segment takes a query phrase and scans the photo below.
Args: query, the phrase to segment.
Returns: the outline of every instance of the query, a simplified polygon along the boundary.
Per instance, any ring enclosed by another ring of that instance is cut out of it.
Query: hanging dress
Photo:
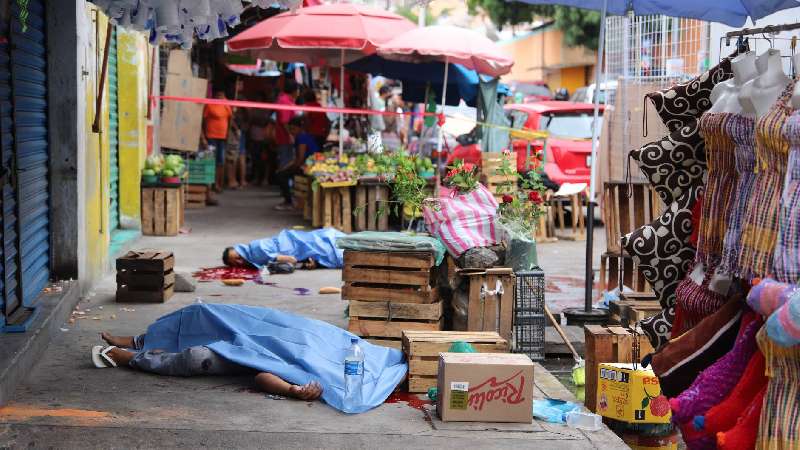
[[[756,140],[755,150],[756,154],[756,180],[746,208],[743,222],[739,258],[739,277],[746,279],[766,276],[772,273],[775,246],[778,238],[781,197],[787,165],[789,144],[783,137],[783,127],[791,112],[788,103],[794,89],[795,81],[791,80],[775,103],[764,116],[758,119],[755,126]]]
[[[781,202],[781,206],[778,241],[775,248],[774,263],[775,278],[779,281],[789,283],[798,283],[800,279],[800,110],[793,113],[786,121],[783,128],[783,136],[790,146],[788,164]]]
[[[766,374],[769,378],[767,390],[761,412],[756,446],[756,450],[779,450],[800,448],[800,346],[784,347],[777,344],[767,336],[766,327],[762,327],[757,336],[757,341],[766,361]]]
[[[734,144],[735,162],[737,181],[732,197],[727,219],[728,227],[725,234],[720,267],[721,272],[729,274],[735,274],[739,272],[738,258],[744,213],[755,182],[755,119],[739,114],[733,114],[724,124],[725,132],[731,139]]]
[[[701,262],[707,267],[718,264],[723,252],[723,244],[728,225],[729,217],[728,212],[733,200],[738,180],[738,175],[736,169],[735,144],[729,131],[728,121],[734,120],[735,115],[728,113],[716,113],[708,112],[702,115],[699,123],[700,131],[705,141],[706,160],[708,169],[707,182],[702,204],[702,209],[698,237],[696,260]]]

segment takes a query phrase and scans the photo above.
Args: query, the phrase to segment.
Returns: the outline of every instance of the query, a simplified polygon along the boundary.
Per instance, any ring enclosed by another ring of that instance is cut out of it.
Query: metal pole
[[[438,197],[439,188],[441,184],[441,155],[443,142],[443,124],[438,124],[437,157],[436,186],[436,194]],[[449,67],[449,57],[445,57],[444,81],[442,93],[441,110],[441,114],[444,114],[448,81]]]
[[[340,91],[339,93],[342,104],[341,107],[345,107],[344,81],[345,73],[344,62],[345,50],[341,48],[340,59]],[[340,161],[343,153],[343,141],[344,119],[344,114],[340,112],[339,117],[339,149],[338,156]]]
[[[603,58],[605,47],[606,20],[608,0],[604,0],[601,12],[600,30],[595,78],[594,113],[594,122],[593,122],[589,196],[587,204],[587,223],[585,289],[585,312],[590,313],[592,309],[593,269],[593,242],[595,197],[597,178],[597,152],[599,133],[599,105],[600,93],[602,88],[601,77]]]

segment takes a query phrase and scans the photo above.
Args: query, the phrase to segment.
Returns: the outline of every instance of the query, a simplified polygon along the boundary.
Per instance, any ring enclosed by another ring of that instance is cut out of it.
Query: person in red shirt
[[[286,176],[282,176],[281,172],[295,159],[295,152],[293,146],[293,140],[290,134],[288,127],[290,121],[296,115],[296,111],[290,110],[278,110],[276,113],[276,124],[275,135],[277,150],[278,170],[275,176],[278,178],[282,195],[284,199],[283,203],[275,207],[276,210],[293,210],[293,202],[291,188],[291,178]],[[298,85],[293,79],[286,79],[284,85],[283,91],[278,97],[276,103],[280,105],[296,105],[295,101],[298,95]]]
[[[331,123],[326,114],[317,112],[309,112],[307,115],[307,132],[314,137],[319,147],[323,147],[327,139],[330,129]],[[304,94],[304,105],[309,106],[319,107],[321,106],[317,99],[317,96],[315,91],[309,88]]]
[[[233,126],[234,132],[238,132],[235,123],[231,124],[231,119],[233,115],[233,111],[231,107],[227,105],[205,105],[203,115],[203,133],[201,139],[202,147],[208,147],[213,146],[216,158],[216,174],[215,191],[221,191],[224,177],[225,151],[229,128]],[[222,100],[226,99],[225,93],[222,89],[214,91],[214,98]]]

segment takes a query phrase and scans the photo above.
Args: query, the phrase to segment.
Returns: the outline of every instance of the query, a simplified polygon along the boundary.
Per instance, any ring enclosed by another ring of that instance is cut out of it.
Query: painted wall
[[[118,92],[119,116],[120,220],[121,228],[140,229],[140,173],[146,157],[147,139],[147,122],[148,85],[151,50],[143,34],[118,28],[117,40],[118,50]]]
[[[100,84],[108,20],[92,3],[79,1],[77,6],[84,9],[84,14],[78,14],[78,56],[83,74],[79,82],[79,102],[77,111],[79,131],[78,179],[79,209],[79,275],[84,293],[106,274],[115,255],[110,255],[109,205],[110,201],[109,172],[109,120],[108,85],[103,86],[103,100],[101,108],[99,133],[92,130]],[[118,29],[118,80],[120,193],[119,196],[121,228],[140,229],[140,173],[146,153],[147,71],[150,48],[143,34]]]
[[[582,46],[570,47],[565,43],[563,33],[551,25],[545,25],[528,33],[498,44],[502,47],[511,55],[515,62],[511,72],[502,79],[508,81],[546,81],[553,90],[564,87],[573,92],[575,88],[586,85],[575,86],[578,79],[582,79],[586,66],[594,66],[596,59],[596,53]],[[576,77],[579,72],[580,76]]]

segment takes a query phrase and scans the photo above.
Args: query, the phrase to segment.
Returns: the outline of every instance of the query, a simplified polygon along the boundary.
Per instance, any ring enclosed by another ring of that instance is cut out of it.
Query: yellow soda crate
[[[671,413],[668,399],[662,394],[658,378],[651,369],[645,369],[639,364],[634,371],[634,364],[628,363],[603,363],[598,365],[597,413],[605,417],[631,423],[669,423],[671,419]]]

